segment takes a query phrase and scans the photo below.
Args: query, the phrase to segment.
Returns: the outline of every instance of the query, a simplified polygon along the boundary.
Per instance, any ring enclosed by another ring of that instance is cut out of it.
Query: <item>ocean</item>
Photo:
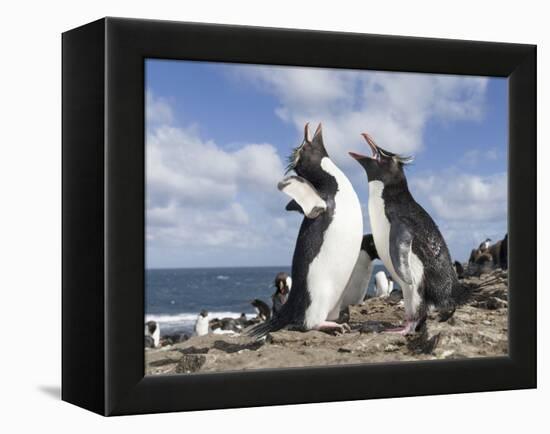
[[[146,321],[152,320],[157,321],[160,325],[162,335],[177,333],[192,333],[198,313],[203,309],[209,310],[210,318],[221,317],[237,317],[244,313],[251,317],[256,315],[254,308],[249,304],[252,300],[257,298],[262,300],[271,306],[271,296],[275,289],[273,283],[277,273],[283,271],[290,274],[290,267],[281,266],[277,267],[202,268],[160,269],[146,269],[146,286],[145,297]],[[369,283],[368,293],[374,294],[374,276]],[[379,271],[384,269],[383,265],[375,264],[373,272],[373,276]]]

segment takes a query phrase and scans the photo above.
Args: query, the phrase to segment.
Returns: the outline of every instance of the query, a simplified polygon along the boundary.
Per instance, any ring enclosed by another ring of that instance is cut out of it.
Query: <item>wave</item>
[[[229,276],[225,275],[219,275],[215,277],[219,280],[228,280],[229,278]]]
[[[182,312],[184,313],[172,314],[145,314],[145,321],[155,321],[161,324],[173,323],[194,322],[198,318],[199,312],[194,313],[188,312]],[[241,312],[220,311],[222,312],[209,312],[210,319],[217,318],[240,318]],[[247,318],[250,319],[256,316],[255,314],[247,313]]]

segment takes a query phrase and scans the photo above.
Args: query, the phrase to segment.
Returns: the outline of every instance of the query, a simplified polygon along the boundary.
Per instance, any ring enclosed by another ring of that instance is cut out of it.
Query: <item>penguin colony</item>
[[[368,212],[372,234],[363,234],[363,218],[359,199],[350,181],[331,159],[325,147],[320,123],[311,139],[307,123],[301,144],[292,151],[286,173],[295,172],[279,182],[278,189],[291,198],[285,209],[303,214],[303,218],[297,238],[293,257],[291,275],[281,272],[275,278],[271,310],[265,302],[257,299],[251,302],[258,316],[250,321],[243,313],[239,319],[230,318],[216,319],[209,323],[208,312],[202,311],[197,318],[195,333],[200,336],[212,332],[217,333],[245,331],[249,335],[259,339],[274,331],[289,327],[301,330],[319,330],[342,333],[350,330],[348,325],[337,321],[349,305],[363,303],[372,272],[373,261],[380,260],[389,274],[382,270],[375,275],[376,297],[402,296],[405,312],[404,323],[401,327],[385,330],[406,335],[418,331],[425,322],[430,308],[438,309],[447,320],[459,305],[466,301],[469,295],[459,279],[476,267],[491,265],[507,269],[507,237],[491,246],[489,237],[472,251],[466,268],[458,261],[452,261],[446,242],[432,218],[415,200],[408,188],[404,169],[412,161],[412,157],[396,154],[382,148],[366,133],[362,134],[373,155],[368,156],[352,152],[348,153],[364,168],[369,193]],[[145,330],[153,347],[158,345],[158,335],[152,325]],[[394,289],[394,281],[400,289]]]

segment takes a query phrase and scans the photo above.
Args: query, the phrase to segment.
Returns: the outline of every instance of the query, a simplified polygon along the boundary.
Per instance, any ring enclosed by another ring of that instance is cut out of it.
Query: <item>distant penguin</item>
[[[146,337],[150,337],[152,339],[153,347],[158,347],[160,343],[160,328],[159,324],[155,321],[148,321],[145,325],[145,335]]]
[[[490,238],[486,238],[486,240],[481,243],[478,248],[479,251],[481,252],[485,252],[489,248],[491,240]]]
[[[146,335],[144,338],[144,345],[146,349],[150,349],[155,348],[155,346],[153,338],[150,336]]]
[[[475,264],[476,266],[477,264],[479,273],[486,273],[492,270],[493,268],[493,256],[488,252],[490,251],[486,251],[482,253],[476,258]]]
[[[504,238],[498,241],[489,247],[488,251],[491,255],[493,259],[493,264],[495,267],[499,267],[503,269],[507,269],[507,233]]]
[[[245,327],[248,321],[247,317],[245,313],[241,313],[240,318],[239,316],[238,320],[242,327]]]
[[[463,265],[458,261],[454,261],[453,265],[458,278],[461,279],[464,277],[465,270],[464,269]]]
[[[271,316],[271,310],[267,304],[261,300],[257,299],[253,299],[255,300],[252,300],[251,304],[255,309],[257,313],[258,318],[262,320],[263,321],[269,320]]]
[[[390,290],[390,282],[385,272],[384,271],[380,271],[375,274],[375,288],[377,297],[386,297],[390,294],[393,289],[393,281],[392,283],[392,287]]]
[[[204,310],[202,310],[198,316],[194,329],[197,336],[203,336],[208,334],[209,332],[209,315],[208,311]]]
[[[306,123],[303,142],[292,152],[287,172],[293,169],[298,176],[289,176],[279,183],[278,188],[293,198],[291,204],[295,203],[304,215],[295,246],[292,265],[292,273],[293,287],[288,299],[277,316],[270,321],[251,330],[251,336],[260,337],[291,324],[306,330],[333,330],[344,332],[347,326],[334,322],[340,315],[340,306],[343,294],[358,258],[363,234],[363,221],[361,207],[356,193],[350,181],[329,157],[323,142],[321,124],[316,131],[312,140],[309,136],[308,126]]]
[[[479,249],[472,249],[469,257],[468,264],[474,264],[476,259],[479,255],[480,253]]]
[[[372,234],[367,234],[363,236],[360,252],[349,281],[346,287],[341,304],[340,309],[345,309],[347,306],[360,304],[364,300],[372,274],[373,262],[375,259],[379,259]]]
[[[231,331],[237,333],[241,331],[242,327],[240,320],[235,318],[230,317],[220,318],[216,318],[210,321],[209,322],[210,329],[213,331],[220,330],[227,331]]]
[[[288,274],[284,272],[279,272],[276,276],[274,284],[276,289],[274,294],[272,296],[272,309],[273,315],[277,315],[280,311],[282,307],[286,302],[288,298],[292,285],[292,278]]]
[[[354,153],[349,154],[360,163],[367,173],[369,189],[368,207],[371,226],[378,253],[386,268],[403,291],[406,322],[404,326],[390,331],[407,334],[415,331],[425,322],[430,305],[446,310],[453,310],[457,302],[465,296],[465,289],[459,282],[453,267],[447,246],[438,228],[430,216],[414,199],[409,191],[403,167],[413,158],[394,154],[379,147],[369,135],[363,134],[374,155],[369,157]]]

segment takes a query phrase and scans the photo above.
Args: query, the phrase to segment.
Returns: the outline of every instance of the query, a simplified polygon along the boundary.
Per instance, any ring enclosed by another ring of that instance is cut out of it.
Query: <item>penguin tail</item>
[[[284,320],[284,318],[279,315],[275,315],[268,320],[262,323],[257,325],[246,331],[246,335],[254,338],[258,340],[270,333],[280,330],[286,326],[287,326],[289,322]]]

